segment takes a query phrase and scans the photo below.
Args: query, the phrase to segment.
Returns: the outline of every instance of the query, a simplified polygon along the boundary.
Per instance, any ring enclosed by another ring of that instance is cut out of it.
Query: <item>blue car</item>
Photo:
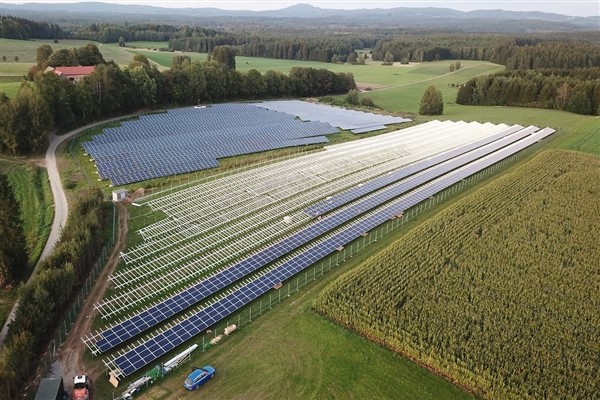
[[[188,390],[195,390],[204,384],[209,380],[213,378],[215,373],[215,369],[211,366],[208,365],[201,368],[196,368],[189,374],[184,383],[184,387]]]

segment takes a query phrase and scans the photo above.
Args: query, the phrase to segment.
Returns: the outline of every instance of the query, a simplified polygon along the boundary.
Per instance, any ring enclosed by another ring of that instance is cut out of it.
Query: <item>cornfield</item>
[[[554,150],[544,152],[515,170],[461,200],[418,227],[383,251],[329,285],[315,302],[315,308],[329,318],[371,339],[424,364],[486,398],[517,399],[600,398],[600,189],[600,157],[580,153]]]

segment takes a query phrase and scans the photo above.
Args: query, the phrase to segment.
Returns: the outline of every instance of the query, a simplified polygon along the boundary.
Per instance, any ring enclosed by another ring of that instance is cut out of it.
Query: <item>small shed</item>
[[[63,400],[64,392],[63,381],[61,377],[51,377],[42,379],[39,387],[34,400]]]
[[[128,190],[124,189],[118,189],[113,191],[113,195],[112,197],[114,202],[120,202],[127,198],[129,194]]]

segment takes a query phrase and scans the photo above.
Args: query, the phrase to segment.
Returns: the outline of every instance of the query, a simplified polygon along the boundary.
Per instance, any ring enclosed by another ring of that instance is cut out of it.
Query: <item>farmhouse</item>
[[[58,76],[67,78],[69,80],[75,82],[79,81],[84,77],[90,74],[95,70],[95,66],[60,66],[55,68],[49,67],[46,70],[46,72],[50,71],[54,71]]]

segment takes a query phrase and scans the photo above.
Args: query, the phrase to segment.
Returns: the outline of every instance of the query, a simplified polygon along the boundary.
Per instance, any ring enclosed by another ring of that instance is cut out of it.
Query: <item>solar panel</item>
[[[516,125],[502,131],[473,142],[442,153],[438,154],[372,180],[358,187],[353,188],[341,193],[316,203],[306,208],[305,212],[312,217],[317,217],[374,191],[405,178],[406,177],[424,170],[433,166],[469,152],[477,148],[484,146],[511,135],[509,141],[500,142],[505,144],[510,143],[510,140],[515,141],[537,130],[534,126],[526,129],[518,125]]]
[[[83,143],[84,150],[95,160],[101,179],[110,179],[114,186],[137,181],[217,167],[219,165],[217,159],[287,147],[329,142],[325,135],[336,133],[338,129],[319,121],[303,122],[290,115],[255,107],[250,104],[219,104],[200,109],[192,108],[170,110],[165,113],[140,116],[138,121],[124,121],[120,127],[105,129],[102,134],[93,136],[91,141]]]
[[[285,262],[261,276],[237,288],[225,297],[186,317],[175,326],[165,330],[141,344],[134,346],[124,353],[114,358],[113,363],[119,368],[123,375],[127,376],[167,353],[188,338],[197,334],[268,291],[276,283],[284,281],[343,245],[359,237],[362,233],[367,232],[394,216],[467,177],[511,155],[552,134],[554,130],[547,128],[473,161],[441,176],[424,185],[417,188],[393,202],[382,207],[359,222],[344,229],[311,247],[289,258]]]
[[[107,351],[151,327],[171,317],[266,265],[359,216],[441,175],[491,153],[534,132],[538,128],[532,127],[524,129],[518,127],[503,131],[491,137],[497,139],[498,135],[505,135],[500,139],[479,147],[483,141],[477,141],[465,146],[469,151],[465,153],[458,148],[449,153],[456,157],[428,168],[405,179],[398,179],[391,185],[380,191],[354,203],[334,215],[324,218],[264,249],[234,265],[209,277],[185,290],[172,296],[164,302],[157,304],[126,320],[102,332],[95,344],[101,352]],[[408,166],[411,172],[407,174],[399,173],[399,177],[409,175],[414,171]],[[369,192],[363,193],[362,196],[377,189],[370,187]],[[132,328],[132,318],[138,324]],[[378,182],[375,188],[385,187]],[[440,160],[444,158],[433,157],[432,160]]]

